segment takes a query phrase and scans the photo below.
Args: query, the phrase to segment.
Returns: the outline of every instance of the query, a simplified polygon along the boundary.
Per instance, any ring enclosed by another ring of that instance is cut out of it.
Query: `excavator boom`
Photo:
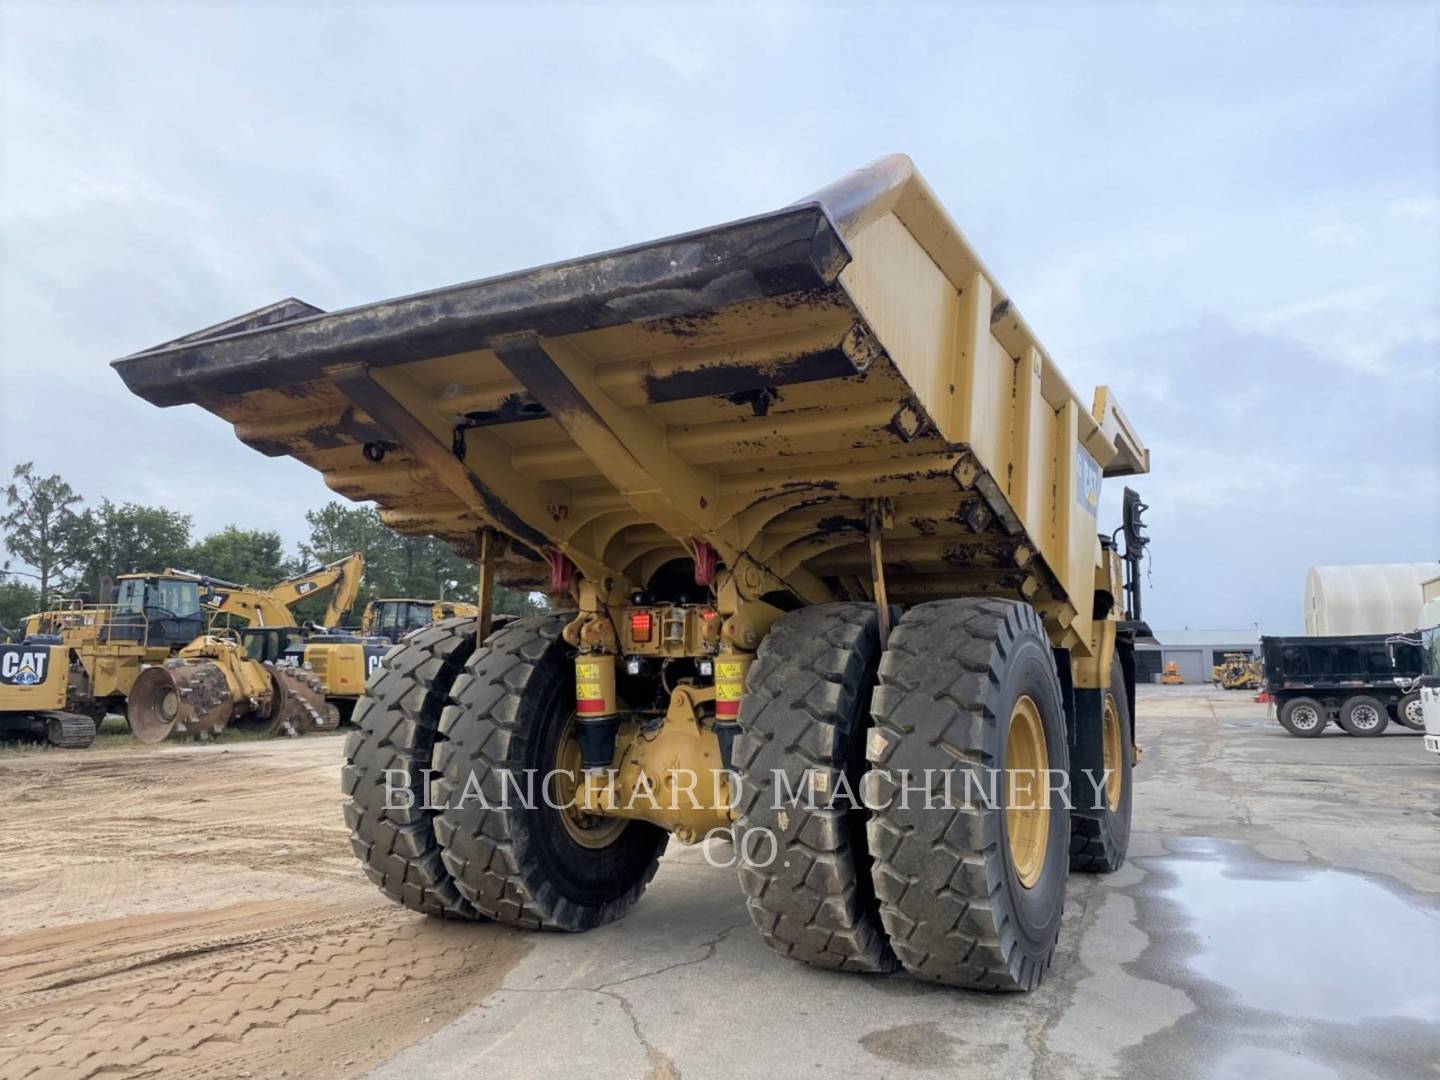
[[[296,624],[292,608],[301,601],[328,590],[332,593],[324,618],[326,627],[334,627],[353,606],[358,595],[364,571],[363,554],[356,552],[344,558],[299,575],[287,578],[262,590],[168,568],[165,574],[197,580],[209,593],[204,603],[209,610],[243,617],[249,626],[288,626]]]

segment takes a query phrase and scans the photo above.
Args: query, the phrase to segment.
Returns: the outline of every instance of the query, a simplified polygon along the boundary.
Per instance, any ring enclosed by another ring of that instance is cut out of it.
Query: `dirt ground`
[[[1334,732],[1313,741],[1289,738],[1249,696],[1196,687],[1145,687],[1138,712],[1145,757],[1136,775],[1135,828],[1128,865],[1112,876],[1074,874],[1051,977],[1029,996],[972,995],[895,977],[865,977],[813,970],[773,955],[750,925],[733,871],[708,864],[701,849],[672,846],[648,894],[624,920],[583,935],[526,934],[490,924],[439,923],[392,906],[365,879],[350,853],[337,790],[342,736],[147,749],[114,735],[88,751],[0,751],[0,1079],[16,1077],[456,1077],[731,1080],[803,1074],[830,1078],[1035,1076],[1160,1080],[1235,1075],[1373,1080],[1433,1074],[1440,1050],[1433,972],[1440,969],[1440,763],[1412,733],[1358,741]]]
[[[10,753],[0,757],[0,1078],[170,1075],[177,1077],[327,1077],[356,1075],[488,995],[529,948],[525,938],[490,927],[440,923],[410,914],[386,901],[357,870],[342,822],[338,779],[343,736],[312,736],[303,740],[237,743],[220,747],[143,749],[123,742],[115,749]]]

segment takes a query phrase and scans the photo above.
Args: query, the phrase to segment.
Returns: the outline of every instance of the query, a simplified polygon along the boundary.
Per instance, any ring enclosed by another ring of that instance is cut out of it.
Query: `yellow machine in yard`
[[[1138,495],[1125,491],[1122,550],[1097,520],[1102,479],[1147,472],[1150,456],[1106,387],[1082,401],[906,157],[888,157],[789,207],[715,228],[329,315],[293,299],[115,363],[130,390],[161,406],[195,402],[228,420],[251,447],[304,460],[338,493],[377,502],[388,525],[444,538],[479,565],[480,613],[418,630],[388,654],[357,708],[343,778],[353,848],[371,878],[394,900],[431,915],[581,931],[618,918],[643,892],[667,843],[732,832],[740,885],[759,933],[782,955],[822,967],[873,972],[897,968],[947,985],[1020,991],[1040,983],[1055,951],[1069,871],[1114,871],[1127,856],[1134,749],[1134,641],[1142,634],[1138,564],[1145,541]],[[491,627],[494,582],[549,591],[558,610]]]
[[[1263,681],[1263,669],[1261,661],[1244,652],[1230,652],[1224,654],[1222,662],[1213,666],[1211,681],[1215,686],[1229,690],[1259,690]]]
[[[63,748],[85,748],[93,742],[96,731],[95,718],[71,711],[73,688],[70,683],[69,652],[63,645],[22,643],[0,644],[0,738],[40,739]]]
[[[206,630],[206,620],[197,582],[186,576],[167,572],[158,574],[125,574],[116,579],[114,603],[102,605],[72,603],[37,616],[39,634],[52,636],[69,649],[73,709],[91,715],[97,722],[110,712],[125,712],[126,697],[143,667],[161,663]]]
[[[258,590],[208,578],[198,578],[205,590],[205,606],[223,615],[241,618],[249,628],[290,628],[283,647],[273,662],[279,666],[305,670],[304,680],[317,686],[340,720],[348,720],[369,676],[391,644],[381,637],[359,636],[339,629],[341,621],[353,608],[363,580],[364,557],[358,552],[320,568]],[[329,590],[331,594],[320,627],[295,628],[294,605]]]
[[[295,626],[296,620],[293,609],[297,604],[330,592],[321,626],[335,629],[354,606],[363,580],[364,557],[358,551],[344,558],[262,588],[239,585],[200,575],[191,575],[168,569],[167,575],[194,578],[202,587],[202,603],[208,610],[241,619],[248,626]]]
[[[378,599],[367,604],[362,615],[361,632],[368,636],[384,638],[393,644],[409,633],[444,619],[459,617],[475,617],[479,610],[476,605],[449,601],[437,601],[409,598]]]
[[[251,733],[299,736],[315,730],[338,727],[339,715],[325,700],[324,687],[312,672],[279,661],[298,633],[291,628],[252,628],[201,635],[162,664],[143,668],[130,689],[126,712],[133,735],[142,742],[155,743],[174,736],[207,737],[231,727]]]
[[[171,735],[212,735],[230,724],[291,735],[338,724],[336,710],[325,702],[324,689],[312,673],[283,662],[286,647],[302,639],[287,606],[322,589],[348,582],[350,605],[359,581],[357,557],[280,583],[273,591],[254,590],[171,569],[158,574],[126,574],[117,579],[114,605],[71,604],[26,619],[27,641],[44,640],[64,649],[67,690],[65,710],[86,716],[96,725],[109,712],[124,713],[136,738],[153,742]],[[253,625],[239,631],[208,626],[211,616],[227,607]],[[267,619],[284,621],[283,627],[265,627]]]

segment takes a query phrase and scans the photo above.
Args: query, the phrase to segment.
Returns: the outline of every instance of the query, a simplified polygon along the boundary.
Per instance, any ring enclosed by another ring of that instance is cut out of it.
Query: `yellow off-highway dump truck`
[[[328,314],[292,299],[115,363],[129,389],[159,406],[200,403],[259,451],[311,464],[339,494],[377,502],[391,527],[443,537],[479,565],[480,613],[418,631],[387,655],[356,709],[342,778],[354,851],[375,883],[394,900],[429,915],[579,932],[618,918],[642,894],[668,841],[732,835],[731,855],[757,929],[780,954],[824,968],[881,973],[898,968],[952,986],[1016,990],[1039,984],[1054,955],[1069,871],[1112,871],[1124,861],[1130,828],[1136,634],[1143,504],[1127,489],[1122,529],[1097,522],[1102,479],[1147,472],[1149,455],[1106,387],[1082,402],[906,157],[887,157],[778,212],[593,256]],[[550,592],[554,611],[492,628],[488,601],[495,582]]]

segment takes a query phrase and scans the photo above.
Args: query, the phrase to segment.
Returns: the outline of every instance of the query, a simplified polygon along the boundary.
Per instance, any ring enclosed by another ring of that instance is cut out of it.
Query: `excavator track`
[[[92,745],[96,736],[96,723],[89,717],[74,713],[54,713],[46,715],[47,741],[55,747],[66,749],[84,749]]]

